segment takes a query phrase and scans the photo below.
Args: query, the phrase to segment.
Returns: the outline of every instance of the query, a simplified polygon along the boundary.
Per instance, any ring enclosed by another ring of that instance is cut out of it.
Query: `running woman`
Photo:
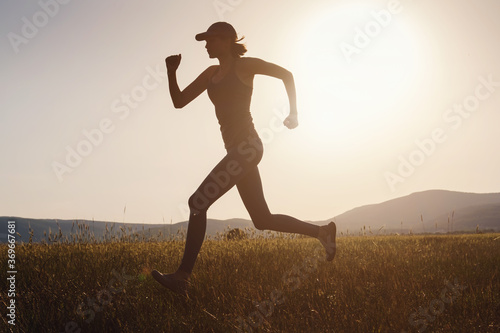
[[[196,35],[196,41],[206,41],[206,47],[209,57],[218,59],[219,65],[210,66],[195,79],[191,84],[181,91],[177,83],[176,72],[181,61],[181,55],[173,55],[166,58],[166,63],[170,94],[175,108],[182,108],[188,104],[206,90],[210,99],[214,105],[227,154],[213,169],[188,200],[190,213],[184,254],[179,268],[172,274],[163,274],[156,270],[152,270],[152,276],[162,285],[176,293],[186,296],[191,273],[205,236],[207,219],[207,210],[213,203],[235,185],[250,216],[254,225],[258,229],[301,234],[317,238],[325,248],[327,261],[333,260],[336,250],[336,224],[332,222],[325,226],[318,226],[304,222],[290,216],[271,213],[265,201],[258,166],[263,154],[263,145],[255,129],[250,111],[250,107],[254,76],[258,74],[274,77],[283,81],[289,99],[290,114],[284,121],[285,127],[292,129],[298,126],[295,84],[292,73],[281,67],[258,58],[242,57],[247,50],[241,43],[233,26],[225,22],[217,22],[210,26],[207,31]]]

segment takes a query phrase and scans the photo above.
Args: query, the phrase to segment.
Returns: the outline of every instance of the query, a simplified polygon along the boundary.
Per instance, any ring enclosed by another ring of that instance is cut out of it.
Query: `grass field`
[[[16,326],[8,325],[6,314],[7,298],[6,287],[1,291],[2,317],[2,330],[18,332],[139,332],[435,332],[500,332],[500,234],[479,234],[474,235],[410,236],[367,236],[339,238],[337,256],[333,262],[325,262],[322,246],[315,239],[282,237],[235,240],[208,240],[204,243],[193,274],[189,300],[173,295],[155,282],[150,275],[151,268],[170,273],[176,269],[182,255],[184,243],[180,241],[117,241],[100,244],[61,242],[53,244],[16,244]],[[7,245],[2,245],[1,267],[7,267]],[[0,274],[3,281],[7,278],[6,268]]]

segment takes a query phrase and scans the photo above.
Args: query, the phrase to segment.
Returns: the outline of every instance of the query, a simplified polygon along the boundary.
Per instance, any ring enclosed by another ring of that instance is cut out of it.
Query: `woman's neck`
[[[219,59],[220,69],[222,71],[224,71],[231,67],[234,62],[235,62],[235,59],[231,54],[227,54],[218,58]]]

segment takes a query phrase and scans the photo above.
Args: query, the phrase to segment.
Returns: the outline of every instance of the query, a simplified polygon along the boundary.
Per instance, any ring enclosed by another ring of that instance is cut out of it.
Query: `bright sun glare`
[[[341,137],[353,144],[363,142],[362,136],[383,135],[383,126],[391,126],[391,117],[400,112],[393,106],[402,101],[408,92],[416,88],[419,68],[418,45],[412,33],[410,23],[406,21],[403,12],[384,17],[385,28],[371,14],[385,8],[354,6],[337,7],[312,19],[309,29],[303,32],[297,45],[295,69],[297,80],[299,110],[303,110],[301,121],[301,125],[316,146],[322,142],[328,144],[332,139]],[[355,42],[355,36],[368,27],[372,29],[367,46]],[[340,48],[343,42],[357,49],[357,53],[349,55]]]

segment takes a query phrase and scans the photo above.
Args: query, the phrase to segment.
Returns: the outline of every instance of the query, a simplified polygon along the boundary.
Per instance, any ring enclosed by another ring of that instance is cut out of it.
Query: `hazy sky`
[[[1,62],[0,167],[0,214],[39,218],[86,219],[157,223],[187,220],[186,200],[225,153],[214,109],[206,93],[182,110],[174,109],[167,88],[163,58],[181,52],[182,60],[177,76],[182,89],[207,67],[217,62],[208,58],[203,42],[195,42],[194,35],[207,29],[210,24],[222,20],[232,23],[240,35],[244,34],[249,56],[258,57],[289,69],[296,78],[300,127],[290,131],[280,124],[288,107],[284,85],[271,77],[256,76],[252,106],[253,119],[266,147],[260,167],[264,190],[271,211],[307,220],[326,219],[360,205],[375,203],[431,188],[471,192],[500,192],[500,108],[500,2],[496,0],[306,1],[287,0],[79,1],[7,1],[0,2]],[[210,207],[209,218],[249,217],[235,188]]]

